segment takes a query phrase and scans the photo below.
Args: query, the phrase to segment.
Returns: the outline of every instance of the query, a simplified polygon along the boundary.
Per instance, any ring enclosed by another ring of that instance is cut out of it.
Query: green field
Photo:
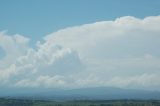
[[[0,106],[160,106],[160,101],[158,100],[91,100],[75,101],[67,101],[59,102],[51,101],[41,100],[37,100],[21,99],[13,99],[1,98],[0,101]]]

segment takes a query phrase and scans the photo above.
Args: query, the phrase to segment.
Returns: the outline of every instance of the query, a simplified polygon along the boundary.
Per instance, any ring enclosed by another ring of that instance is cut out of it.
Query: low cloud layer
[[[81,87],[104,86],[111,86],[125,88],[132,88],[141,89],[156,90],[160,89],[160,52],[159,48],[160,42],[160,16],[152,16],[141,19],[129,16],[128,16],[118,18],[113,21],[107,21],[97,22],[90,24],[86,24],[78,26],[70,27],[63,29],[57,31],[45,36],[42,41],[37,41],[34,47],[30,47],[29,43],[32,38],[27,38],[22,35],[8,35],[4,32],[0,32],[0,47],[6,55],[0,57],[0,86],[23,87],[35,87],[58,88],[77,88]]]

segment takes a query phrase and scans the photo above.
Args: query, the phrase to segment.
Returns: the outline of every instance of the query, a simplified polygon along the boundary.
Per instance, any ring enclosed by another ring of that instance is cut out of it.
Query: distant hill
[[[15,89],[11,88],[1,89],[0,92],[0,96],[3,97],[9,97],[26,98],[30,98],[45,99],[62,100],[87,100],[85,99],[92,100],[108,100],[125,99],[133,99],[142,100],[153,99],[160,100],[160,92],[156,91],[137,90],[133,89],[125,89],[110,87],[95,87],[91,88],[84,88],[68,90],[58,89]]]

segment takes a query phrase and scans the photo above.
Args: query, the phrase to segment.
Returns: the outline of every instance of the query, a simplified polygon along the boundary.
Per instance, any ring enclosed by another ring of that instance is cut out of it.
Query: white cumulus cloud
[[[33,48],[28,46],[29,42],[29,38],[17,34],[12,36],[8,35],[4,32],[0,33],[0,46],[6,53],[5,57],[0,60],[0,84],[2,84],[19,87],[50,87],[73,88],[95,86],[113,86],[127,88],[141,88],[145,89],[156,90],[160,89],[160,78],[158,77],[160,74],[160,52],[159,48],[160,42],[160,16],[150,16],[143,19],[136,18],[131,16],[124,16],[116,19],[112,21],[105,21],[65,28],[57,31],[45,36],[43,39],[43,42],[37,40],[36,47]]]

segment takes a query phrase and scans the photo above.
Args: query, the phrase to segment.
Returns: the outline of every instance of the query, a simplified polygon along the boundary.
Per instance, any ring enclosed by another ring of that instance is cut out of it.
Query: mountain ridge
[[[54,100],[86,100],[84,99],[93,100],[102,100],[127,99],[140,99],[144,100],[149,99],[156,99],[160,100],[160,92],[158,91],[152,91],[133,89],[126,89],[111,87],[92,87],[88,88],[82,88],[65,90],[63,89],[53,89],[49,88],[41,89],[34,89],[28,88],[22,89],[23,88],[16,89],[12,89],[11,91],[11,88],[7,89],[8,92],[3,92],[3,90],[0,91],[0,96],[3,97],[15,97],[20,98],[18,97],[34,98],[38,98]],[[6,89],[4,90],[6,91]]]

